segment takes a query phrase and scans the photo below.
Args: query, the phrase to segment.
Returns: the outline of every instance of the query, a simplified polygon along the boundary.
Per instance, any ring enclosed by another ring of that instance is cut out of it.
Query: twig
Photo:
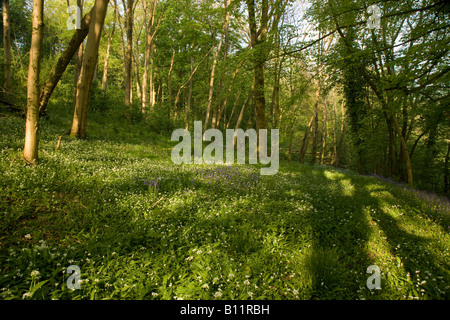
[[[164,197],[161,197],[159,200],[152,204],[151,208],[155,207]]]
[[[59,137],[56,148],[55,149],[55,153],[60,147],[63,136],[59,136]]]

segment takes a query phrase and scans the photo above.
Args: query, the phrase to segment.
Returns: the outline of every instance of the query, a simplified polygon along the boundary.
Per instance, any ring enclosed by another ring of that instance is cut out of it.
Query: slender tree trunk
[[[325,102],[323,105],[323,114],[324,112],[323,121],[323,140],[321,158],[321,165],[325,164],[324,163],[325,158],[326,146],[328,132],[327,113],[327,107]]]
[[[126,0],[125,24],[126,36],[125,64],[125,70],[124,68],[125,73],[124,78],[125,90],[124,103],[127,107],[131,107],[132,95],[132,59],[133,51],[132,53],[133,47],[133,8],[134,0]]]
[[[107,88],[108,66],[110,54],[110,50],[112,42],[115,32],[116,24],[117,12],[117,8],[115,7],[114,13],[114,17],[113,26],[110,34],[109,34],[106,51],[103,67],[102,82],[102,90],[105,95]]]
[[[38,154],[39,134],[38,136],[39,120],[39,86],[40,64],[42,48],[44,29],[43,13],[44,5],[44,0],[33,0],[32,21],[32,33],[27,86],[27,105],[26,126],[24,150],[23,156],[26,162],[30,164],[35,165],[39,159]]]
[[[145,111],[148,107],[149,103],[152,108],[154,104],[154,90],[153,67],[154,37],[155,31],[153,30],[154,24],[154,18],[156,3],[157,0],[151,0],[150,11],[148,18],[149,19],[146,30],[145,35],[145,41],[144,64],[144,70],[142,80],[142,112],[145,113]]]
[[[320,101],[321,83],[321,71],[319,77],[319,82],[318,86],[316,90],[316,99],[314,109],[314,117],[313,115],[314,120],[313,125],[314,123],[314,131],[312,145],[312,156],[311,163],[315,165],[316,156],[316,152],[318,136],[318,110]]]
[[[242,106],[241,110],[236,123],[235,130],[240,129],[242,123],[246,108],[247,108],[251,98],[252,98],[254,87],[254,78],[252,84],[252,85],[249,93],[243,105]]]
[[[3,33],[4,55],[4,65],[5,63],[4,76],[5,78],[3,87],[5,91],[8,91],[11,81],[11,52],[10,29],[10,17],[9,0],[3,0]]]
[[[168,74],[168,93],[169,111],[169,117],[170,115],[170,109],[172,105],[172,73],[174,64],[175,56],[175,50],[173,50],[172,59],[171,57],[171,62]]]
[[[189,91],[187,99],[185,115],[185,127],[188,131],[189,129],[189,123],[190,119],[189,117],[191,102],[192,98],[193,84],[193,78],[191,75],[189,82]],[[190,59],[191,61],[191,65],[190,63],[191,69],[191,74],[193,74],[194,70],[194,59],[192,55]]]
[[[214,127],[217,128],[219,127],[221,119],[223,115],[228,101],[228,97],[230,94],[233,87],[233,85],[241,67],[244,61],[245,60],[241,60],[233,75],[233,76],[229,85],[223,102],[221,107],[220,108],[218,113],[216,122]]]
[[[238,102],[240,98],[242,92],[240,88],[238,92],[238,93],[234,101],[232,110],[227,122],[226,123],[225,129],[228,129],[230,125],[232,119]]]
[[[79,77],[81,71],[83,55],[83,43],[81,43],[75,55],[75,63],[74,74],[73,83],[72,104],[74,108],[75,106],[76,94],[77,89],[77,85]],[[77,5],[80,9],[82,15],[83,11],[83,0],[77,0]]]
[[[306,154],[307,146],[308,146],[309,136],[310,133],[313,125],[313,122],[315,118],[315,113],[311,118],[311,119],[305,132],[303,137],[302,142],[301,148],[299,154],[299,162],[302,163]]]
[[[261,9],[261,23],[259,33],[257,30],[256,23],[255,4],[255,0],[247,0],[247,5],[249,17],[249,26],[251,38],[251,45],[255,52],[253,59],[255,64],[254,68],[255,76],[255,82],[254,97],[256,117],[256,124],[257,130],[266,129],[265,109],[266,105],[264,92],[265,84],[265,65],[267,52],[266,51],[265,44],[267,40],[268,28],[268,0],[262,0]],[[259,149],[259,142],[258,147]]]
[[[278,65],[278,66],[275,77],[274,84],[273,94],[272,101],[273,114],[272,116],[271,114],[272,124],[273,128],[278,128],[280,111],[280,74],[282,65],[282,61],[280,60],[280,62],[276,64]]]
[[[209,88],[208,105],[207,105],[205,121],[204,127],[205,131],[208,128],[209,124],[210,115],[211,111],[211,107],[213,98],[214,86],[215,74],[218,57],[222,44],[223,40],[222,38],[219,43],[214,57],[211,74],[210,79]]]
[[[401,150],[405,164],[406,168],[407,180],[408,183],[411,187],[413,184],[413,177],[412,168],[411,164],[408,150],[405,139],[402,133],[401,129],[395,116],[396,115],[392,115],[393,122],[396,132],[400,139]]]
[[[136,91],[138,99],[142,101],[142,95],[140,79],[140,66],[139,51],[138,46],[136,41],[136,51],[133,58],[135,70],[136,86]]]
[[[344,101],[342,101],[341,106],[341,115],[342,113],[341,120],[341,127],[339,140],[337,149],[336,158],[336,165],[334,166],[338,167],[342,151],[342,147],[344,139],[345,129],[345,114]]]
[[[331,163],[334,166],[336,166],[337,158],[337,111],[336,100],[334,100],[333,103],[333,153]]]
[[[450,187],[449,168],[450,148],[450,140],[448,143],[447,153],[445,158],[444,173],[444,193],[448,195],[449,195],[450,191]]]
[[[89,30],[89,34],[83,59],[83,63],[80,77],[77,86],[77,94],[73,120],[70,135],[71,137],[84,139],[87,135],[87,117],[89,102],[90,91],[94,73],[97,64],[99,44],[109,1],[110,0],[96,0],[94,5],[93,22],[90,26]]]

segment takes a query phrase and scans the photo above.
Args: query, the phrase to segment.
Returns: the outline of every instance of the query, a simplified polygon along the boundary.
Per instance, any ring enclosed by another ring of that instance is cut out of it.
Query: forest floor
[[[0,113],[0,299],[450,299],[450,232],[449,205],[435,197],[418,197],[419,193],[374,177],[360,176],[352,172],[328,167],[282,162],[276,176],[260,176],[258,167],[247,165],[224,166],[214,165],[174,165],[170,160],[171,138],[151,132],[142,125],[126,125],[93,116],[89,124],[89,139],[84,141],[70,140],[64,136],[59,150],[55,150],[58,139],[70,126],[69,117],[55,117],[42,121],[39,167],[25,166],[20,157],[23,146],[24,119],[13,115]],[[81,273],[80,290],[69,290],[66,284],[70,277],[66,269],[71,265],[79,266]],[[367,267],[377,265],[381,272],[381,289],[369,290]]]

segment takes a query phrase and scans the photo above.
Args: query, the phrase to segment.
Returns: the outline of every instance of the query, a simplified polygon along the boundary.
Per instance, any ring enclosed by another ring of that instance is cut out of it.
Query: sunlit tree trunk
[[[73,87],[73,92],[72,96],[73,108],[75,105],[76,97],[77,85],[79,77],[81,71],[83,54],[83,43],[81,43],[75,54],[75,66],[74,70]],[[77,4],[78,8],[80,8],[82,15],[83,9],[83,0],[77,0]]]
[[[144,64],[144,70],[142,78],[142,112],[145,113],[149,103],[152,108],[154,105],[154,97],[155,95],[154,90],[153,67],[154,38],[155,32],[153,28],[154,24],[154,16],[155,12],[156,0],[151,0],[150,12],[148,18],[147,27],[145,33],[145,41]]]
[[[241,67],[244,61],[245,60],[241,60],[233,75],[233,76],[227,90],[223,103],[218,112],[216,121],[214,127],[217,128],[219,127],[221,119],[222,119],[226,106],[228,102],[228,97],[230,94],[233,87],[233,85]]]
[[[70,137],[84,139],[87,135],[87,119],[90,91],[98,57],[98,50],[109,0],[96,0],[94,7],[93,20],[89,29],[89,34],[83,59],[83,63],[77,87],[77,92],[76,101],[72,125],[70,132]]]
[[[38,150],[39,138],[38,134],[39,122],[39,82],[40,64],[44,30],[43,12],[44,4],[44,0],[33,0],[32,21],[32,31],[31,46],[29,60],[29,65],[27,87],[27,105],[26,126],[24,152],[23,155],[26,162],[33,165],[37,164],[38,158]]]
[[[107,87],[108,70],[108,66],[110,54],[111,44],[115,33],[116,23],[117,13],[117,9],[115,6],[114,15],[114,19],[112,29],[110,34],[109,35],[106,50],[103,66],[102,83],[102,89],[103,93],[106,93]]]
[[[222,45],[223,39],[221,39],[218,45],[214,58],[212,68],[209,85],[208,105],[207,106],[205,120],[204,127],[205,131],[208,128],[210,120],[212,102],[213,100],[214,87],[215,75],[216,67],[219,53]]]
[[[132,65],[133,33],[133,8],[134,0],[126,0],[125,22],[126,40],[125,58],[124,65],[124,69],[125,73],[124,77],[125,89],[124,104],[129,107],[131,106],[132,96]],[[125,0],[124,1],[124,6],[125,8]]]
[[[190,119],[189,115],[191,106],[192,95],[193,87],[193,77],[191,76],[189,82],[189,89],[186,106],[185,115],[185,127],[188,131],[189,129],[189,123]],[[191,69],[191,74],[194,72],[194,59],[192,55],[190,59],[191,63],[190,65]]]

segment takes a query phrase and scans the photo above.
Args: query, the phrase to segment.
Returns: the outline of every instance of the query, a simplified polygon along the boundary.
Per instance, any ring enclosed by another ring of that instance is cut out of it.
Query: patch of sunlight
[[[339,172],[326,170],[324,172],[325,177],[330,180],[335,180],[345,178],[345,175]]]
[[[350,180],[351,179],[345,179],[339,181],[342,188],[341,191],[345,196],[354,196],[355,194],[355,189],[353,185]]]

